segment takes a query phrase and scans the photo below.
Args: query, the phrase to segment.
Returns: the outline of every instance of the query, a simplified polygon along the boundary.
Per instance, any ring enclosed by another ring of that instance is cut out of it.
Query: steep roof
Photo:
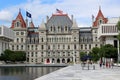
[[[21,27],[23,28],[26,28],[26,24],[22,16],[21,12],[20,10],[15,20],[12,21],[11,29],[12,28],[16,27],[15,26],[14,24],[18,19],[21,23]]]
[[[95,17],[95,21],[93,23],[93,27],[97,27],[98,25],[98,20],[101,18],[105,24],[106,22],[107,24],[108,19],[107,21],[107,18],[105,18],[101,10],[101,9],[100,7],[96,18]]]
[[[53,14],[49,20],[47,21],[46,26],[48,27],[53,26],[57,27],[55,26],[59,27],[57,26],[63,26],[61,27],[66,26],[72,27],[72,21],[68,16],[67,14],[62,14],[64,13],[60,14],[56,13],[58,14]]]

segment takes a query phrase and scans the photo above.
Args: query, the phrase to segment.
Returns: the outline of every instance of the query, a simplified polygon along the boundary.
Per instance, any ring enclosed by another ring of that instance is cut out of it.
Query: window
[[[91,49],[91,45],[89,43],[89,49]]]
[[[29,49],[29,44],[28,46],[28,51]]]
[[[85,43],[85,49],[87,49],[87,45]]]
[[[76,44],[74,44],[74,49],[76,49]]]
[[[37,58],[37,51],[35,55]]]
[[[16,27],[19,27],[20,26],[20,22],[16,22]]]
[[[103,23],[103,22],[100,18],[99,23],[99,25]]]
[[[58,49],[60,49],[60,45],[58,43]]]
[[[76,37],[74,37],[74,41],[76,42]]]
[[[52,25],[51,27],[51,32],[52,30]]]
[[[70,45],[68,45],[68,49],[70,49]]]
[[[21,35],[24,35],[24,32],[21,32]]]
[[[65,31],[67,31],[67,26],[65,26]]]
[[[43,42],[43,38],[41,38],[41,42]]]
[[[21,42],[23,42],[23,38],[21,38]]]
[[[21,50],[23,50],[23,45],[21,45]]]
[[[50,49],[50,45],[48,45],[48,49]]]
[[[17,44],[17,49],[18,51],[19,47]]]
[[[81,49],[83,49],[83,45],[81,45]]]
[[[19,32],[16,32],[16,35],[19,35]]]
[[[41,45],[41,49],[43,50],[44,49],[44,45]]]
[[[33,50],[33,45],[31,45],[31,49]]]
[[[95,37],[95,41],[97,41],[97,37]]]
[[[65,45],[63,45],[63,49],[65,49]]]
[[[17,38],[17,42],[19,42],[19,38]]]
[[[14,45],[12,45],[12,50],[14,50]]]
[[[97,47],[97,44],[95,44],[95,47]]]
[[[33,55],[33,51],[31,54],[31,57],[33,57],[34,53]]]

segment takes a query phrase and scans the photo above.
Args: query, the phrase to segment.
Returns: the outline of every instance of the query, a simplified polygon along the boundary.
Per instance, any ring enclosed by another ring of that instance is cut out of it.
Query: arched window
[[[20,27],[20,22],[18,20],[16,23],[16,27]]]
[[[51,27],[51,32],[52,30],[52,25]]]
[[[65,26],[65,31],[67,31],[67,26]]]

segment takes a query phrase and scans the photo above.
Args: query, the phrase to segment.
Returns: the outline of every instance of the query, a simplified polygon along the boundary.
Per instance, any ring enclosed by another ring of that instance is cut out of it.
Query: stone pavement
[[[82,68],[80,64],[74,64],[76,65],[66,67],[59,70],[53,72],[49,74],[48,74],[34,80],[120,80],[120,67],[106,68],[100,68],[98,64],[95,65],[95,71],[92,66],[89,67],[89,71],[87,66],[86,68],[85,66],[84,71]]]

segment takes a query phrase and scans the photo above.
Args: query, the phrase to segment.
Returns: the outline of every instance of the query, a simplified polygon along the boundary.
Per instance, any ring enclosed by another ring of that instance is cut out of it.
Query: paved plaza
[[[98,64],[95,65],[95,71],[93,65],[90,65],[89,69],[89,71],[87,66],[83,68],[85,69],[83,69],[80,64],[74,64],[76,65],[66,67],[59,70],[53,72],[49,74],[48,74],[34,80],[120,80],[120,67],[106,68],[100,68]]]

